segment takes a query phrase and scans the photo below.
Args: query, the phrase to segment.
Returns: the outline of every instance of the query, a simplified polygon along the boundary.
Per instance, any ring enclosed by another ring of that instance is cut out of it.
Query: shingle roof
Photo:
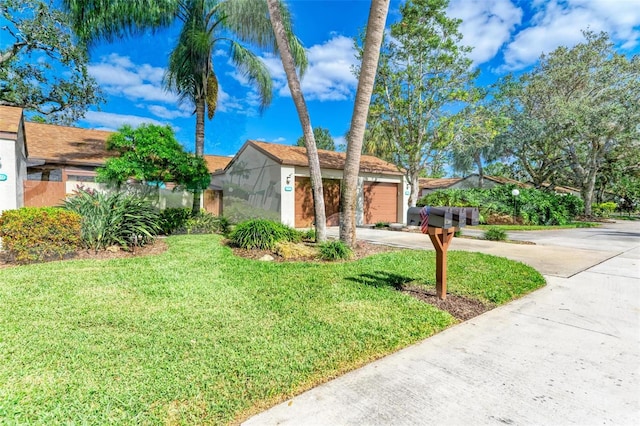
[[[0,132],[13,133],[17,134],[22,116],[22,108],[5,106],[0,106]]]
[[[290,165],[308,167],[308,161],[306,148],[295,146],[261,142],[250,140],[245,145],[240,152],[247,146],[251,145],[277,162],[284,165]],[[361,155],[360,172],[388,174],[391,175],[403,175],[396,165],[387,162],[376,157],[365,155]],[[346,157],[346,153],[324,150],[318,150],[319,161],[321,168],[326,169],[343,170]]]
[[[218,170],[224,169],[232,159],[232,157],[212,155],[202,155],[207,165],[209,172],[212,173]]]
[[[75,165],[89,165],[94,166],[103,165],[107,159],[116,155],[106,150],[105,143],[107,139],[112,132],[38,123],[25,122],[25,137],[30,159],[46,160],[48,162]]]
[[[462,178],[419,178],[419,189],[443,189],[448,187],[462,180]]]

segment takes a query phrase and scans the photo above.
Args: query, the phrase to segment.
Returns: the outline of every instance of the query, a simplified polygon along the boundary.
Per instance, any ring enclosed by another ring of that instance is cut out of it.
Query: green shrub
[[[58,208],[46,207],[42,208],[27,207],[16,210],[5,210],[0,217],[0,236],[2,240],[3,248],[7,251],[10,258],[19,263],[48,260],[54,258],[61,258],[75,252],[79,249],[81,240],[81,218],[78,214]]]
[[[217,216],[205,211],[201,211],[197,215],[189,217],[180,229],[175,232],[190,234],[210,234],[214,233],[227,234],[230,228],[230,221],[225,217],[221,216]]]
[[[184,226],[187,221],[191,216],[191,208],[168,208],[161,211],[159,215],[159,222],[160,232],[165,235],[169,235],[175,232]]]
[[[507,236],[506,231],[500,228],[494,227],[490,227],[484,234],[484,239],[494,241],[503,241],[507,239]]]
[[[133,246],[142,246],[152,241],[160,230],[160,220],[158,210],[146,199],[122,193],[115,193],[108,195],[95,191],[80,190],[76,192],[64,202],[64,207],[79,214],[82,218],[82,240],[85,246],[96,251],[114,245],[119,245],[126,248]]]
[[[373,226],[377,229],[385,228],[389,226],[389,223],[387,222],[378,222]]]
[[[293,229],[280,223],[264,219],[253,219],[238,224],[230,235],[230,239],[233,244],[239,247],[247,249],[263,249],[272,250],[278,242],[284,241],[295,242],[299,242],[301,238],[300,233]]]
[[[321,244],[318,247],[321,259],[332,261],[347,259],[351,257],[352,251],[345,243],[339,240],[335,240]]]
[[[452,189],[436,191],[421,198],[417,201],[417,206],[452,206],[456,207],[467,206],[479,208],[481,223],[486,223],[485,219],[493,215],[507,215],[512,216],[515,212],[522,220],[522,224],[535,225],[564,225],[574,220],[576,216],[582,213],[584,205],[581,199],[573,195],[567,194],[559,194],[552,191],[545,191],[532,188],[519,188],[520,194],[515,200],[511,192],[516,187],[512,185],[499,185],[489,189]]]
[[[617,207],[617,204],[613,202],[606,202],[604,203],[594,204],[592,207],[592,213],[594,216],[607,218],[611,216],[615,211]]]
[[[311,242],[315,242],[316,240],[316,232],[314,228],[303,231],[298,231],[300,235],[302,241]]]

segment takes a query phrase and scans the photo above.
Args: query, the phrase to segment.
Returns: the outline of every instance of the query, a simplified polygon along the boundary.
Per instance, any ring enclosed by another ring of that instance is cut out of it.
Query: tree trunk
[[[287,78],[289,88],[297,110],[304,136],[309,164],[310,176],[314,205],[316,237],[317,242],[326,242],[326,216],[322,180],[317,147],[307,108],[296,71],[294,60],[290,48],[286,32],[284,28],[278,0],[267,0],[271,24],[273,28],[280,55]]]
[[[583,197],[584,203],[585,216],[590,217],[592,213],[593,196],[595,191],[595,186],[597,174],[597,170],[589,170],[586,184],[581,192]]]
[[[341,194],[340,240],[350,247],[354,247],[356,242],[356,216],[357,184],[361,154],[367,118],[376,75],[380,52],[390,0],[373,0],[370,9],[366,33],[364,50],[354,108],[349,133]]]
[[[196,116],[195,139],[195,155],[201,157],[202,157],[204,152],[205,130],[205,98],[201,96],[196,98]],[[200,211],[201,197],[201,192],[195,189],[193,192],[192,215],[195,216]]]
[[[419,198],[419,172],[409,173],[407,177],[410,188],[410,194],[408,202],[410,207],[415,207],[417,202]]]
[[[478,188],[482,189],[484,185],[484,170],[482,164],[481,158],[478,156],[474,156],[474,161],[478,169],[479,180],[478,183]]]

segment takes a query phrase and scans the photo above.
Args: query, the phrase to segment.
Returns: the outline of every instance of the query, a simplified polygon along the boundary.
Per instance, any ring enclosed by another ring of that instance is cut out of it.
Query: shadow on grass
[[[346,279],[354,282],[361,283],[375,287],[385,287],[389,286],[401,291],[404,287],[405,284],[415,282],[414,278],[392,273],[381,271],[376,271],[372,273],[364,273],[354,277],[347,277]]]

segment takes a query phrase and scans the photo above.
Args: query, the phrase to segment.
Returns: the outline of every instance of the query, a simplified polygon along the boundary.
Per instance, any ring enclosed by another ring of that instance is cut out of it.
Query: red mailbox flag
[[[428,206],[424,206],[420,211],[421,223],[420,228],[421,226],[421,231],[424,235],[428,233],[428,223],[429,219],[430,207]]]

